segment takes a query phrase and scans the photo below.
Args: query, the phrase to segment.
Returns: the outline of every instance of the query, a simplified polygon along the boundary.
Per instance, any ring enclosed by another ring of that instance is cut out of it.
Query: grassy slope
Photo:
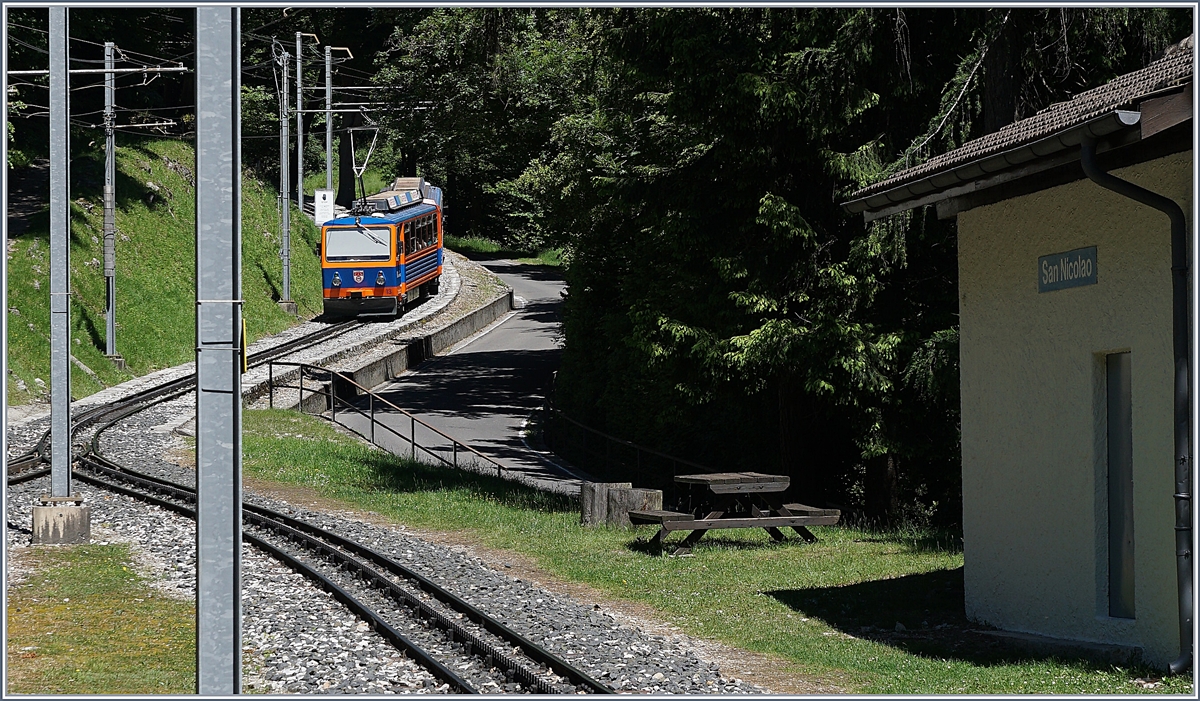
[[[364,174],[362,184],[368,194],[372,194],[381,191],[392,184],[394,180],[383,176],[378,172],[369,168]],[[324,189],[326,184],[326,174],[323,166],[314,172],[306,172],[304,179],[304,191],[307,196],[313,196],[316,189]],[[339,187],[339,180],[335,157],[335,167],[332,179],[332,188],[336,194]],[[356,193],[361,194],[361,190],[356,187]],[[359,158],[363,158],[363,154],[359,154]]]
[[[472,237],[459,237],[451,235],[445,235],[444,240],[446,247],[466,255],[473,255],[486,258],[490,257],[511,258],[522,264],[540,265],[559,267],[563,265],[563,250],[556,248],[541,249],[535,252],[510,249],[487,239]]]
[[[962,551],[937,533],[874,533],[843,527],[815,529],[821,542],[804,546],[793,535],[785,545],[772,544],[765,532],[744,530],[711,533],[690,558],[650,557],[643,545],[654,529],[640,529],[638,543],[629,531],[581,528],[574,503],[496,480],[420,465],[361,446],[317,419],[286,412],[247,411],[245,415],[244,464],[247,476],[309,486],[322,494],[415,527],[465,534],[483,545],[520,552],[557,577],[589,584],[611,595],[648,604],[686,632],[781,657],[788,672],[828,681],[849,691],[873,693],[1132,693],[1142,691],[1132,680],[1153,671],[1016,656],[982,642],[963,615]],[[1187,680],[1175,678],[1157,686],[1156,692],[1185,693]],[[896,632],[897,622],[913,633]]]
[[[174,140],[144,140],[117,148],[117,352],[125,358],[129,368],[121,372],[105,358],[105,290],[103,272],[102,208],[103,152],[92,147],[72,160],[72,318],[73,355],[95,373],[94,377],[72,365],[72,393],[77,399],[146,372],[194,360],[194,283],[195,257],[194,188],[189,182],[195,169],[192,145]],[[32,220],[29,230],[8,244],[8,403],[22,404],[46,395],[49,379],[49,216],[46,210]],[[243,293],[249,340],[282,330],[296,321],[276,306],[281,284],[279,214],[273,190],[256,180],[243,178]],[[320,313],[321,297],[316,228],[292,209],[291,292],[303,318]]]

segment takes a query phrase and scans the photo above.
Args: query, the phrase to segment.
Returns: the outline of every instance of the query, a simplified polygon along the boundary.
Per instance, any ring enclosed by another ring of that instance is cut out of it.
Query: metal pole
[[[375,413],[374,402],[375,396],[373,393],[369,395],[370,401],[371,435],[371,443],[375,445]]]
[[[203,6],[196,8],[196,239],[197,505],[197,691],[203,695],[231,695],[241,692],[241,441],[242,415],[241,386],[241,223],[240,102],[240,20],[238,8]]]
[[[273,360],[269,364],[269,379],[268,383],[269,387],[269,409],[273,409],[273,391],[274,387],[273,378]]]
[[[296,198],[298,210],[303,214],[303,192],[304,188],[303,163],[304,154],[303,131],[303,116],[302,71],[302,32],[296,32],[296,132],[297,146],[296,150],[297,168]]]
[[[115,117],[114,109],[115,75],[112,71],[114,67],[114,42],[106,42],[104,46],[105,54],[105,66],[108,71],[105,76],[105,97],[104,120],[106,140],[105,145],[105,178],[103,194],[104,214],[103,219],[104,255],[104,271],[106,287],[106,355],[114,359],[118,358],[115,343],[116,330],[115,315],[115,149],[114,129]]]
[[[290,148],[288,110],[289,112],[289,56],[285,51],[282,56],[283,88],[281,92],[282,108],[280,121],[281,127],[281,169],[280,200],[282,207],[282,302],[291,302],[290,291],[290,202],[289,163]]]
[[[333,160],[332,153],[332,97],[331,68],[332,64],[331,57],[331,46],[325,46],[325,72],[326,106],[325,112],[326,126],[326,190],[332,190],[332,164]]]
[[[70,261],[69,132],[68,19],[66,7],[51,7],[49,18],[50,86],[49,90],[50,124],[50,249],[51,403],[52,497],[71,497],[70,384]]]

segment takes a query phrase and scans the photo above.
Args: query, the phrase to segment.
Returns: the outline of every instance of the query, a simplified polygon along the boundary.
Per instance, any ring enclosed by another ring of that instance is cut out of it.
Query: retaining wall
[[[363,387],[373,388],[393,379],[410,368],[480,331],[515,308],[513,293],[509,290],[466,315],[426,333],[392,339],[360,356],[344,358],[331,367]],[[305,390],[302,409],[307,413],[319,413],[330,409],[329,383],[322,383],[317,387]],[[360,393],[355,386],[335,376],[333,390],[336,396],[349,399]],[[296,374],[291,372],[293,382]],[[298,408],[295,404],[287,408]]]

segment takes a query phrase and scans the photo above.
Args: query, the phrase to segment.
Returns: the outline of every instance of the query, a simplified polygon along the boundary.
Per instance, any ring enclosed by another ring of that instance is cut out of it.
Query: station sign
[[[1097,247],[1091,246],[1070,251],[1042,256],[1037,260],[1038,292],[1042,293],[1075,287],[1098,284]]]
[[[334,191],[330,189],[318,189],[314,191],[315,198],[314,219],[317,226],[321,226],[328,221],[334,219]]]

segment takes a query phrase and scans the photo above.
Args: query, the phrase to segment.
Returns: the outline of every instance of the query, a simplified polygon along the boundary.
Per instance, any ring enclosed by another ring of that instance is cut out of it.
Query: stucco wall
[[[968,617],[1004,629],[1068,638],[1142,646],[1148,661],[1162,666],[1179,654],[1174,541],[1170,236],[1167,216],[1084,180],[965,212],[958,216],[961,347],[962,435],[966,604]],[[1109,618],[1107,592],[1107,512],[1104,355],[1125,350],[1131,351],[1134,485],[1135,620]],[[1114,171],[1117,176],[1175,199],[1192,216],[1192,151]],[[1039,256],[1096,245],[1098,284],[1038,294],[1036,271]]]

